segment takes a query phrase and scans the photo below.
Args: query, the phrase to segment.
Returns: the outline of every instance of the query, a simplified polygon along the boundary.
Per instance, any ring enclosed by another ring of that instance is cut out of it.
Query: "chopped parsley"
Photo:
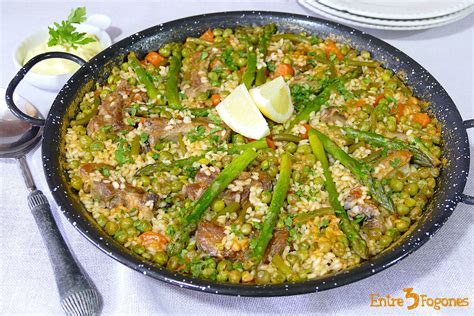
[[[201,53],[200,60],[205,60],[209,55],[210,54],[206,51],[204,51]]]
[[[204,126],[200,125],[201,126],[198,126],[194,129],[190,131],[187,135],[188,139],[192,142],[193,142],[204,139],[205,137],[206,128]]]
[[[99,169],[100,173],[104,176],[108,176],[106,177],[110,176],[110,170],[106,167],[101,168]]]
[[[149,139],[149,134],[145,133],[141,133],[140,136],[140,141],[142,144],[146,143]]]
[[[221,57],[222,58],[224,63],[230,70],[234,71],[238,70],[238,68],[234,63],[232,57],[232,52],[233,52],[232,48],[227,48],[222,52]]]
[[[399,165],[401,161],[400,157],[395,157],[395,158],[389,161],[390,166],[393,168],[397,168]]]

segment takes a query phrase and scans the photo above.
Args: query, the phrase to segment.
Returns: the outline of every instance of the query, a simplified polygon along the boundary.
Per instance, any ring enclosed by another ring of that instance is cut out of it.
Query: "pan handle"
[[[67,59],[73,61],[82,66],[87,62],[79,57],[75,55],[69,53],[61,52],[46,52],[38,55],[29,60],[18,72],[8,85],[5,96],[6,103],[13,115],[20,119],[29,123],[34,126],[42,126],[46,123],[44,119],[35,118],[28,115],[21,111],[15,104],[13,100],[13,96],[14,92],[18,85],[25,76],[31,69],[35,65],[41,61],[46,59],[55,58],[60,58]]]
[[[467,194],[462,194],[461,197],[461,202],[466,204],[473,205],[474,205],[474,196],[466,195]],[[467,120],[463,122],[465,129],[474,128],[474,119],[470,119],[472,120]]]

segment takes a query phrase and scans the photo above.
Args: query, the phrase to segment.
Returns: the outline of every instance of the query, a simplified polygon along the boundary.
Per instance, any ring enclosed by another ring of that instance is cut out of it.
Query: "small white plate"
[[[320,3],[338,10],[347,12],[353,14],[370,17],[385,19],[420,19],[431,18],[451,14],[465,9],[474,4],[472,0],[319,0]]]
[[[95,14],[89,17],[87,21],[76,26],[78,31],[85,32],[96,35],[103,49],[104,49],[113,44],[111,38],[105,30],[110,26],[111,22],[110,18],[104,15]],[[27,52],[47,40],[49,36],[49,30],[45,27],[27,37],[19,43],[15,49],[14,48],[13,60],[15,67],[18,71],[23,65]],[[72,75],[72,73],[57,75],[49,75],[41,74],[30,71],[25,77],[25,80],[31,84],[43,90],[56,91],[60,90]]]
[[[416,30],[432,28],[442,26],[454,22],[463,18],[470,14],[474,11],[474,7],[470,7],[459,12],[442,17],[430,19],[426,19],[406,21],[381,19],[372,18],[355,15],[329,8],[314,0],[297,0],[304,7],[309,10],[325,17],[342,23],[350,24],[355,26],[375,29],[392,30]]]

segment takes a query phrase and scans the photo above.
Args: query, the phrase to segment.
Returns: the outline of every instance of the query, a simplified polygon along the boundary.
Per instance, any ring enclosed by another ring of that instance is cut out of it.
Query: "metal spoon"
[[[11,114],[2,98],[0,105],[0,158],[13,158],[18,161],[24,180],[29,191],[28,204],[47,248],[49,258],[52,265],[61,301],[61,306],[67,315],[93,315],[99,313],[101,305],[99,293],[78,266],[61,235],[53,216],[48,202],[44,194],[36,188],[34,181],[27,163],[25,155],[40,142],[42,134],[42,128],[33,126],[15,117]],[[27,114],[38,118],[42,115],[29,103],[18,95],[14,95],[15,103]],[[5,95],[5,89],[0,88],[0,95]]]

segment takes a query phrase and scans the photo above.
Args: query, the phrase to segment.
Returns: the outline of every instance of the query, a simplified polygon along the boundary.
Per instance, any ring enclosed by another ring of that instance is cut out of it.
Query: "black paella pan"
[[[7,103],[14,114],[36,126],[44,126],[42,153],[44,170],[49,187],[61,211],[79,232],[97,247],[116,260],[150,277],[186,288],[212,293],[248,296],[273,296],[298,294],[326,290],[363,279],[396,263],[420,247],[444,224],[459,202],[474,204],[474,198],[463,194],[469,170],[469,145],[466,129],[474,126],[474,120],[463,121],[453,101],[437,80],[415,61],[391,45],[360,31],[335,23],[307,16],[273,12],[227,12],[189,17],[158,25],[130,36],[108,48],[86,63],[79,58],[65,53],[47,53],[34,58],[21,69],[9,85],[7,92]],[[194,278],[177,274],[148,263],[116,242],[102,230],[80,202],[78,197],[68,183],[63,161],[65,140],[64,136],[70,119],[74,117],[83,95],[92,88],[96,82],[102,82],[108,75],[114,65],[119,65],[130,50],[142,55],[158,48],[165,43],[175,41],[184,41],[187,37],[201,34],[209,28],[233,28],[239,25],[259,24],[276,23],[281,31],[299,32],[303,31],[323,37],[333,36],[357,49],[370,51],[374,59],[382,62],[385,68],[406,74],[406,83],[413,88],[414,95],[431,103],[429,110],[442,124],[443,153],[449,162],[441,171],[436,191],[423,215],[397,243],[383,252],[353,268],[314,280],[276,285],[235,285]],[[20,112],[12,101],[13,91],[29,69],[36,63],[44,59],[55,57],[68,58],[83,65],[60,91],[54,102],[46,120],[33,119]]]

